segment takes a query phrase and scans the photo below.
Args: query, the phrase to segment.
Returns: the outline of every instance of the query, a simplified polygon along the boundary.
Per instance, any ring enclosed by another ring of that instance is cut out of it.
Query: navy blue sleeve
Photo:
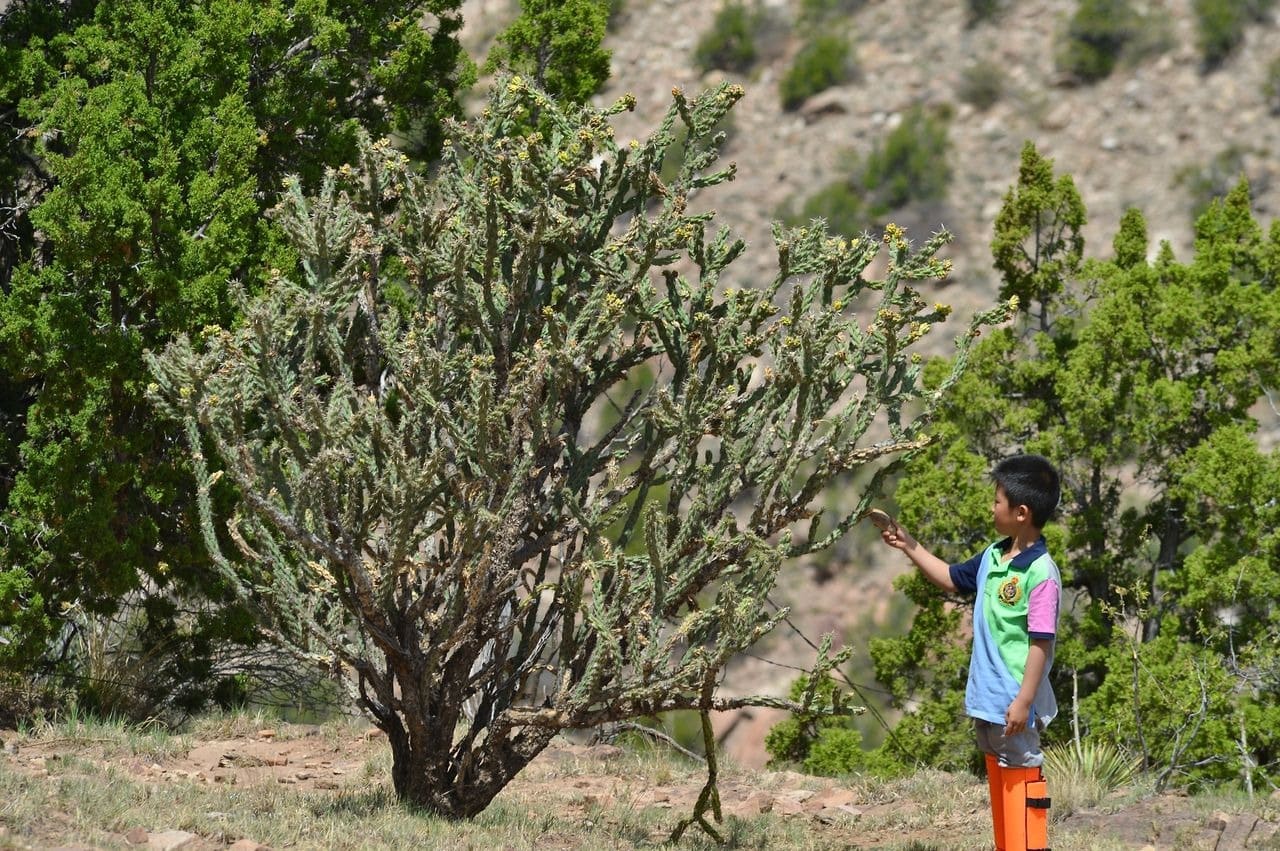
[[[950,579],[959,591],[967,593],[977,593],[977,578],[983,555],[985,550],[960,563],[949,565]]]

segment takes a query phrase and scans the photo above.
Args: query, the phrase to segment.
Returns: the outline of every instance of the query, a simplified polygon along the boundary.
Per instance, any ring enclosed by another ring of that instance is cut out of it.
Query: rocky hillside
[[[867,154],[914,105],[951,108],[949,157],[953,175],[946,201],[904,212],[904,222],[918,239],[943,225],[957,237],[948,250],[957,272],[935,297],[953,304],[961,318],[993,301],[997,289],[988,247],[998,206],[1015,179],[1020,150],[1027,139],[1074,177],[1088,210],[1087,253],[1106,255],[1121,213],[1132,205],[1145,211],[1153,241],[1168,240],[1180,257],[1189,256],[1196,175],[1207,175],[1216,160],[1227,186],[1239,167],[1250,177],[1260,218],[1270,222],[1280,202],[1280,118],[1270,112],[1265,92],[1267,68],[1280,54],[1278,13],[1250,26],[1243,43],[1219,69],[1206,73],[1202,67],[1191,0],[1159,0],[1137,5],[1150,23],[1152,48],[1099,83],[1078,86],[1055,66],[1063,32],[1075,0],[1010,0],[992,21],[969,27],[963,0],[868,0],[843,23],[853,36],[859,72],[855,81],[819,94],[793,112],[782,111],[777,85],[802,43],[794,24],[801,0],[764,0],[782,26],[775,57],[740,79],[747,94],[736,110],[727,156],[738,163],[738,178],[713,192],[720,219],[746,238],[752,248],[737,265],[738,285],[768,279],[774,263],[768,226],[779,210],[843,176],[846,153]],[[697,41],[710,26],[723,0],[627,0],[607,41],[613,52],[613,77],[597,99],[604,104],[629,91],[639,99],[637,111],[618,120],[619,139],[642,135],[657,124],[669,104],[673,85],[694,93],[725,78],[723,72],[700,73],[692,59]],[[868,534],[849,544],[849,564],[832,574],[801,565],[790,568],[778,592],[780,602],[796,604],[795,621],[811,638],[833,629],[855,642],[891,625],[892,578],[907,567],[889,559]],[[513,15],[510,0],[469,0],[464,10],[473,54]],[[965,71],[981,60],[998,64],[1004,71],[1001,99],[983,111],[963,102]],[[731,690],[783,690],[794,671],[744,658],[727,685]],[[774,719],[761,712],[735,727],[725,743],[743,763],[761,764],[763,733]],[[762,655],[790,665],[812,660],[812,648],[784,628]],[[949,338],[940,334],[933,344],[944,352]]]
[[[1063,30],[1077,3],[1072,0],[1010,0],[992,20],[970,27],[962,0],[869,0],[847,19],[860,71],[855,82],[819,94],[794,113],[781,110],[777,85],[802,41],[793,28],[800,0],[764,0],[784,30],[777,56],[740,80],[748,93],[735,112],[735,131],[726,154],[740,165],[736,182],[715,192],[722,219],[744,233],[754,248],[739,275],[764,274],[772,262],[768,224],[781,207],[842,176],[842,154],[868,152],[913,105],[952,106],[950,165],[954,174],[946,202],[906,214],[918,237],[943,224],[955,234],[956,277],[950,293],[957,306],[988,301],[995,289],[987,246],[1000,200],[1015,178],[1020,149],[1027,139],[1074,177],[1089,211],[1088,252],[1105,253],[1123,209],[1136,205],[1146,213],[1154,240],[1168,239],[1180,256],[1189,253],[1193,194],[1186,176],[1207,169],[1219,156],[1251,177],[1261,216],[1269,219],[1280,201],[1280,119],[1269,111],[1264,91],[1267,66],[1280,54],[1278,14],[1250,26],[1243,44],[1217,71],[1203,72],[1190,0],[1153,0],[1140,9],[1159,33],[1147,56],[1094,85],[1078,86],[1055,67]],[[674,85],[693,92],[725,78],[720,72],[700,73],[692,59],[697,40],[709,28],[723,0],[627,0],[607,41],[613,52],[613,77],[598,98],[604,103],[627,91],[638,96],[638,110],[619,123],[620,135],[640,134],[660,120]],[[965,104],[961,95],[966,70],[983,59],[998,64],[1005,72],[1001,99],[984,111]],[[470,0],[465,7],[470,35],[478,47],[511,14],[508,0]]]

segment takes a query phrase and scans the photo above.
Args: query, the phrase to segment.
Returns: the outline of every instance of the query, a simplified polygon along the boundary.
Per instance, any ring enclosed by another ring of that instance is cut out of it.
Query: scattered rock
[[[827,116],[847,114],[847,94],[839,88],[825,90],[807,99],[801,106],[799,111],[806,124],[811,124]]]
[[[1228,851],[1246,848],[1249,841],[1259,820],[1256,816],[1248,814],[1241,814],[1230,818],[1224,827],[1218,841],[1217,847],[1218,851]]]
[[[153,834],[148,837],[148,848],[158,851],[176,851],[193,846],[199,839],[197,835],[185,831],[175,830],[169,830]]]
[[[273,729],[268,728],[257,731],[257,738],[269,740],[276,738],[278,732]]]
[[[619,746],[607,744],[598,744],[589,748],[586,754],[589,758],[605,761],[617,759],[625,755],[625,751]]]
[[[229,851],[270,851],[270,846],[264,845],[250,839],[244,838],[237,841],[229,846]]]
[[[1275,839],[1280,832],[1280,824],[1267,821],[1257,821],[1248,839],[1247,847],[1254,848],[1260,848],[1275,847]]]

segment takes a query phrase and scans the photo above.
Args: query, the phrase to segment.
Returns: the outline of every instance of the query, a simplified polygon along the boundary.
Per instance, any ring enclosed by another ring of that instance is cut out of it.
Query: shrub
[[[862,735],[850,717],[821,717],[804,715],[796,713],[775,725],[766,736],[766,749],[770,756],[770,765],[795,764],[803,768],[806,773],[824,776],[839,776],[859,772],[884,777],[898,776],[906,772],[906,765],[892,758],[885,748],[864,749]],[[822,675],[814,693],[824,702],[830,702],[839,695],[835,681],[828,675]],[[790,685],[790,696],[793,701],[800,701],[809,685],[809,676],[801,676]]]
[[[1280,54],[1269,63],[1263,86],[1263,94],[1272,115],[1280,115]]]
[[[797,225],[816,219],[824,220],[832,232],[849,235],[863,231],[868,225],[867,216],[860,192],[848,179],[841,179],[827,185],[805,199],[799,212],[783,211],[781,216],[788,224]]]
[[[1212,68],[1221,64],[1242,40],[1248,21],[1262,19],[1273,5],[1273,0],[1194,0],[1193,9],[1196,19],[1198,44],[1206,67]]]
[[[981,59],[966,67],[962,72],[957,94],[960,100],[973,106],[980,111],[988,109],[1001,99],[1004,93],[1005,70],[997,63],[988,59]]]
[[[787,110],[795,109],[811,96],[826,89],[853,79],[857,70],[853,49],[847,36],[840,34],[819,32],[809,39],[796,55],[790,68],[780,82],[780,95],[783,108]]]
[[[1068,25],[1064,44],[1059,60],[1059,67],[1086,82],[1092,82],[1105,78],[1112,72],[1124,48],[1134,37],[1137,31],[1138,18],[1127,0],[1082,0]]]
[[[696,65],[704,71],[718,69],[740,73],[748,72],[759,59],[761,51],[760,41],[767,24],[767,15],[758,5],[745,3],[740,0],[731,0],[719,9],[711,27],[699,40],[695,50],[694,58]]]
[[[1242,5],[1238,0],[1196,0],[1193,4],[1197,28],[1197,42],[1206,65],[1212,67],[1220,64],[1242,39],[1245,25],[1245,17]]]
[[[1207,163],[1199,167],[1188,166],[1177,173],[1175,184],[1186,189],[1191,199],[1192,221],[1197,220],[1209,207],[1212,202],[1225,196],[1240,180],[1244,174],[1246,150],[1234,145],[1221,150]]]
[[[852,15],[866,5],[866,0],[801,0],[799,14],[800,22],[808,24],[818,24],[836,18],[842,18]]]
[[[784,214],[783,218],[794,224],[816,218],[824,218],[833,232],[851,234],[864,230],[877,223],[878,219],[913,202],[935,200],[944,198],[952,175],[947,159],[949,145],[946,113],[917,107],[908,110],[896,128],[861,162],[851,157],[848,161],[849,177],[829,184],[805,200],[798,215]]]
[[[907,111],[899,125],[887,136],[882,145],[876,146],[867,159],[861,175],[861,184],[874,200],[872,208],[877,215],[898,209],[913,201],[936,200],[944,197],[951,177],[947,156],[949,145],[946,112],[933,112],[917,106]]]

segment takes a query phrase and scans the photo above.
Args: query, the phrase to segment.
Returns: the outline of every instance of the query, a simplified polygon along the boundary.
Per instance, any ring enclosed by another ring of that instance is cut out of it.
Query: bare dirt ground
[[[169,811],[131,804],[180,789],[192,812],[225,806],[227,800],[262,801],[266,795],[309,801],[318,813],[320,802],[386,785],[387,747],[382,735],[352,727],[337,728],[278,725],[247,734],[188,736],[171,745],[151,749],[91,738],[25,737],[1,731],[0,783],[8,800],[0,801],[0,848],[256,849],[271,847],[380,847],[376,834],[335,839],[342,832],[308,836],[305,826],[293,824],[288,841],[250,833],[271,830],[253,822],[221,829],[204,828],[220,811],[192,816],[175,803]],[[968,849],[988,847],[986,784],[976,777],[930,773],[894,783],[831,780],[786,772],[760,771],[723,765],[719,786],[731,847],[802,848]],[[698,766],[639,760],[632,750],[606,744],[578,744],[558,740],[503,792],[494,806],[503,812],[496,833],[434,833],[414,842],[417,847],[576,849],[658,847],[695,803],[705,776]],[[1053,845],[1059,849],[1206,849],[1210,851],[1280,847],[1280,801],[1263,798],[1253,807],[1216,807],[1199,799],[1173,795],[1118,796],[1109,805],[1071,814],[1053,827]],[[65,788],[86,777],[93,783],[118,786],[117,803],[102,816],[85,815],[93,803],[49,792],[48,803],[24,808],[18,797],[39,797],[46,786]],[[684,847],[712,847],[694,826]],[[259,797],[226,797],[233,788]],[[353,822],[350,831],[371,830]]]

